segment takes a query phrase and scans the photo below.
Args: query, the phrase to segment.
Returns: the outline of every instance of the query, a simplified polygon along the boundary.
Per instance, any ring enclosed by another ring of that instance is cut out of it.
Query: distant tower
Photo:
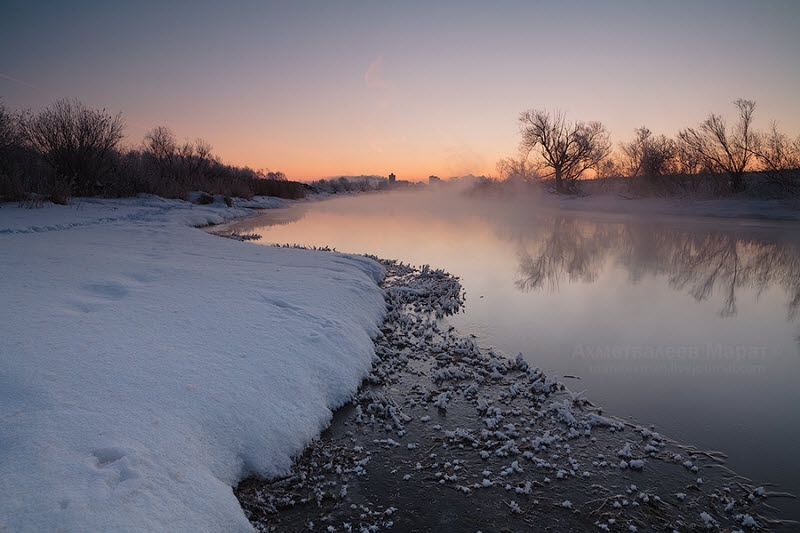
[[[394,184],[396,180],[396,177],[392,172],[389,176],[389,182],[390,184]]]

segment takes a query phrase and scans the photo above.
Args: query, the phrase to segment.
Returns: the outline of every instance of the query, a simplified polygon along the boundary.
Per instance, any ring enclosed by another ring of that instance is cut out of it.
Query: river
[[[589,399],[612,415],[653,427],[662,434],[703,449],[721,451],[728,455],[728,467],[758,483],[776,483],[775,490],[800,494],[800,418],[797,414],[800,390],[800,223],[778,221],[560,210],[527,198],[465,197],[451,193],[432,194],[393,192],[302,203],[237,223],[231,231],[261,234],[260,244],[293,244],[369,254],[443,269],[459,277],[467,293],[466,311],[448,320],[462,332],[512,357],[519,353],[551,375],[559,376],[574,391],[585,391]],[[795,500],[780,500],[788,518],[800,519]]]

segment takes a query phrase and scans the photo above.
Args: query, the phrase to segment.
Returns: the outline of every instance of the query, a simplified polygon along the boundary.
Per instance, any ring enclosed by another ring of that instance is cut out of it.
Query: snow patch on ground
[[[373,342],[386,309],[378,284],[385,271],[373,260],[346,255],[254,246],[213,236],[193,228],[251,214],[249,207],[282,206],[283,200],[257,199],[245,207],[204,206],[153,197],[120,200],[77,199],[73,205],[26,209],[5,203],[0,210],[0,275],[3,298],[0,321],[0,529],[15,531],[136,531],[151,530],[248,531],[252,529],[231,489],[246,474],[273,476],[288,472],[292,459],[328,424],[333,410],[348,400],[369,371],[374,352]]]

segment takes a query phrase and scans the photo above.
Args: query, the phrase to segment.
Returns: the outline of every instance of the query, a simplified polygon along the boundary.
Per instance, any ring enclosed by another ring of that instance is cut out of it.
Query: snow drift
[[[347,401],[369,369],[374,352],[372,341],[386,309],[377,283],[383,276],[382,266],[363,257],[256,246],[210,235],[192,228],[249,212],[217,205],[201,206],[149,197],[125,200],[85,200],[75,207],[49,206],[28,211],[6,203],[0,210],[0,272],[3,298],[0,320],[0,530],[131,531],[136,530],[247,531],[252,530],[230,488],[247,474],[278,475],[288,470],[291,460],[329,422],[332,410]]]

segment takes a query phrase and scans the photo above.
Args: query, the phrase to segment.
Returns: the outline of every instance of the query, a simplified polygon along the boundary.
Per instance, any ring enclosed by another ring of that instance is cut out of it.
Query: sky
[[[61,98],[76,98],[87,105],[124,115],[126,143],[136,147],[150,128],[167,125],[180,140],[205,139],[225,163],[284,172],[291,179],[306,180],[332,176],[395,173],[398,179],[420,180],[430,176],[495,175],[498,159],[519,156],[519,114],[526,109],[561,110],[572,120],[603,122],[616,143],[631,139],[635,128],[645,126],[655,133],[673,136],[683,128],[696,126],[712,112],[735,119],[734,99],[756,100],[755,126],[766,130],[772,121],[793,137],[800,134],[800,31],[800,2],[792,0],[559,1],[406,1],[402,2],[304,1],[51,2],[6,0],[0,18],[0,97],[9,109],[39,111]]]

